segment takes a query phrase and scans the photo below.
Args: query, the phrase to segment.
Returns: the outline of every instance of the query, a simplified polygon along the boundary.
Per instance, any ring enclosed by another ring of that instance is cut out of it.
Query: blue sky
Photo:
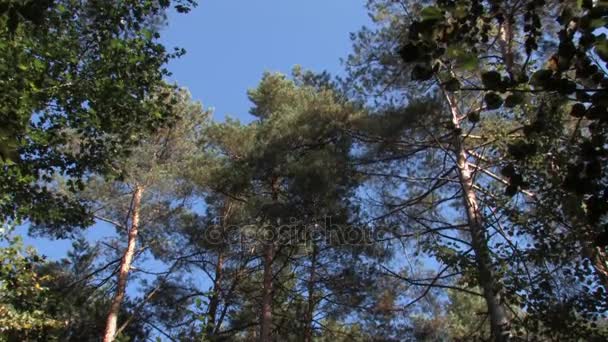
[[[333,74],[340,74],[342,70],[340,59],[346,57],[351,47],[349,34],[369,23],[363,1],[347,0],[199,0],[199,6],[186,15],[170,13],[168,27],[161,32],[161,39],[168,49],[175,47],[185,48],[188,54],[171,62],[167,68],[174,73],[170,80],[190,90],[194,99],[202,102],[204,106],[215,108],[214,118],[221,120],[228,114],[248,122],[249,103],[246,93],[247,89],[255,87],[265,70],[289,73],[295,64],[319,72],[325,70]],[[63,258],[71,245],[71,240],[55,240],[27,237],[25,243],[36,247],[40,253],[52,259]],[[112,227],[107,224],[97,224],[87,229],[86,236],[91,241],[114,235]],[[26,227],[20,227],[16,233],[25,233]]]
[[[347,0],[199,0],[199,6],[187,15],[173,14],[169,16],[169,26],[162,34],[163,42],[168,46],[178,46],[187,49],[187,54],[179,60],[172,61],[168,68],[173,72],[172,80],[189,89],[195,99],[200,100],[204,106],[216,108],[214,117],[221,120],[226,114],[246,120],[249,107],[246,90],[257,85],[264,71],[276,71],[288,74],[294,65],[320,72],[326,70],[333,74],[341,72],[340,59],[348,55],[351,45],[348,33],[358,31],[361,26],[369,22],[364,5],[365,1]]]

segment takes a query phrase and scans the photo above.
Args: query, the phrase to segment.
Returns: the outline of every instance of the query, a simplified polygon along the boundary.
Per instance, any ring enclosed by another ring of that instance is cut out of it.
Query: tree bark
[[[490,251],[487,245],[487,238],[483,222],[483,218],[473,186],[473,177],[470,166],[467,160],[467,153],[463,145],[462,137],[460,133],[461,129],[460,123],[462,116],[455,100],[450,94],[446,93],[446,98],[449,104],[455,131],[453,144],[455,153],[459,178],[463,193],[463,204],[465,208],[471,239],[471,244],[475,255],[479,285],[481,286],[487,306],[490,319],[491,331],[494,341],[499,342],[510,341],[510,323],[498,292],[496,280],[492,268],[492,263]]]
[[[217,334],[220,330],[220,329],[231,303],[230,299],[239,284],[241,276],[242,269],[237,270],[232,283],[225,296],[224,306],[217,320],[215,328]]]
[[[217,312],[221,298],[222,284],[223,275],[224,253],[223,246],[219,246],[216,268],[215,269],[215,277],[213,287],[213,293],[211,298],[209,304],[207,325],[205,329],[205,334],[209,340],[217,333],[219,326],[217,318]],[[221,220],[222,234],[224,234],[226,229],[228,220],[231,212],[232,206],[230,199],[225,199],[221,214]],[[224,241],[221,242],[223,245]]]
[[[306,317],[306,324],[304,334],[304,342],[313,342],[313,320],[315,305],[314,290],[315,284],[316,270],[317,250],[317,246],[313,240],[313,249],[311,259],[311,265],[308,283],[307,285],[308,295],[308,299]]]
[[[125,295],[128,276],[134,255],[139,226],[140,219],[141,201],[144,189],[141,185],[136,185],[132,200],[131,209],[131,224],[128,235],[128,244],[121,260],[118,278],[117,288],[108,313],[103,340],[105,342],[112,342],[115,338],[117,326],[117,320],[121,305]]]
[[[215,277],[213,289],[213,293],[209,303],[208,317],[207,324],[205,330],[205,334],[209,340],[216,332],[216,320],[217,310],[219,306],[221,286],[222,277],[223,269],[223,252],[220,250],[217,261],[215,272]]]
[[[510,77],[513,77],[513,66],[514,62],[513,45],[513,16],[509,14],[500,27],[500,35],[499,44],[501,52],[504,62],[506,71],[507,71]]]
[[[273,278],[272,265],[274,254],[274,246],[272,242],[267,242],[265,247],[263,263],[264,262],[263,286],[262,307],[260,341],[263,342],[271,342],[272,308],[272,298]]]
[[[263,260],[263,265],[264,269],[263,274],[263,283],[260,331],[260,342],[272,342],[272,312],[273,290],[273,279],[274,277],[272,267],[274,256],[274,241],[270,238],[266,237]],[[276,204],[278,199],[277,178],[273,177],[271,181],[271,189],[272,201]]]

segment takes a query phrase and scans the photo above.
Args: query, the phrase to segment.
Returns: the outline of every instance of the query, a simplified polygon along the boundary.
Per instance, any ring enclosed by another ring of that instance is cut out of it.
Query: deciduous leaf
[[[487,110],[492,110],[497,109],[501,107],[503,103],[503,100],[501,96],[493,92],[489,92],[484,96],[484,100],[486,105]]]
[[[444,12],[439,8],[435,6],[429,6],[424,8],[421,12],[421,16],[424,21],[434,21],[442,19],[444,15]]]

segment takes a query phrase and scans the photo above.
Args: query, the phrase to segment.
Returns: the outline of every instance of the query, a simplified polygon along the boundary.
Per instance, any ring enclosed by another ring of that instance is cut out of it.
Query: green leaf
[[[451,78],[445,82],[444,83],[444,88],[449,91],[455,91],[459,89],[460,89],[460,82],[455,78]]]
[[[523,96],[520,94],[511,94],[507,96],[504,103],[505,107],[510,108],[512,108],[523,103]]]
[[[480,121],[480,112],[478,111],[472,111],[467,114],[467,118],[471,123],[475,123]]]
[[[421,12],[421,16],[424,22],[425,21],[434,21],[438,20],[443,19],[444,13],[441,9],[435,6],[428,6],[430,7],[425,7]]]
[[[501,107],[503,103],[503,100],[501,96],[493,92],[490,92],[485,95],[484,100],[486,104],[486,106],[488,110],[492,110],[497,109]]]
[[[550,81],[551,81],[553,73],[551,70],[546,69],[542,69],[535,72],[532,76],[530,80],[530,85],[538,87],[542,87],[544,88],[548,86]]]
[[[574,16],[573,12],[572,11],[569,7],[565,7],[562,11],[560,15],[557,20],[561,25],[565,25],[569,23],[572,19]]]
[[[599,18],[595,19],[592,19],[590,24],[591,28],[595,29],[603,27],[607,25],[608,23],[608,19],[606,18]]]
[[[405,45],[399,50],[399,54],[402,59],[405,63],[409,63],[413,62],[417,60],[421,57],[420,50],[415,44],[409,43]]]
[[[488,89],[491,90],[498,90],[502,85],[502,79],[501,74],[495,71],[490,71],[488,72],[482,73],[481,77],[483,86]]]
[[[596,38],[596,43],[594,44],[596,53],[604,62],[608,62],[608,41],[605,34],[602,34]]]
[[[461,68],[468,71],[475,70],[478,66],[478,59],[477,55],[461,47],[457,46],[450,46],[447,50],[447,54],[450,58],[454,59]]]
[[[574,93],[576,90],[576,83],[567,79],[563,78],[558,81],[556,85],[557,87],[558,92],[563,95],[568,95]]]
[[[140,32],[142,32],[142,36],[147,40],[152,40],[153,36],[153,32],[151,30],[147,29],[144,29]]]
[[[18,151],[19,145],[15,139],[11,137],[7,137],[0,140],[0,158],[4,163],[8,164],[12,164],[19,160],[19,155]]]
[[[44,71],[45,67],[45,66],[44,62],[37,58],[33,60],[34,69],[39,72],[40,72]]]
[[[462,19],[466,18],[469,13],[469,6],[467,6],[461,3],[459,3],[456,7],[453,12],[454,17],[459,18],[457,19]]]
[[[464,70],[470,71],[475,70],[478,66],[478,58],[476,54],[472,53],[468,53],[459,58],[458,60]]]
[[[433,72],[431,68],[428,66],[416,65],[413,69],[411,75],[412,80],[416,80],[423,81],[428,80],[433,77]]]
[[[591,9],[593,6],[593,1],[591,0],[577,0],[577,7],[580,9]]]

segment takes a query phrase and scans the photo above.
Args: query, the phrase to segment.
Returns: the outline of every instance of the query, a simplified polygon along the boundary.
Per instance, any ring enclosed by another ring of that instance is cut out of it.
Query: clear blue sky
[[[190,89],[194,98],[201,101],[205,107],[215,107],[215,118],[222,119],[226,114],[246,120],[249,104],[246,94],[247,89],[255,87],[264,71],[277,71],[288,74],[294,65],[320,72],[326,70],[333,74],[341,73],[340,59],[348,55],[351,45],[348,33],[358,31],[361,26],[368,23],[368,17],[362,0],[199,0],[199,6],[187,15],[173,14],[169,17],[169,26],[161,36],[167,46],[178,46],[186,49],[188,54],[168,65],[173,74],[172,80]]]
[[[170,63],[169,70],[173,72],[171,80],[190,90],[194,99],[202,102],[204,106],[216,108],[214,117],[221,120],[226,114],[248,121],[249,103],[246,94],[247,89],[255,87],[265,70],[289,73],[295,64],[319,72],[325,70],[333,74],[339,74],[342,70],[340,59],[346,57],[351,47],[349,34],[369,22],[364,6],[365,1],[347,0],[199,0],[199,6],[187,15],[172,13],[169,17],[169,25],[161,34],[162,41],[170,49],[176,46],[187,49],[187,55]],[[68,240],[59,241],[37,238],[26,238],[24,242],[35,246],[40,253],[52,259],[63,258],[72,243]],[[88,229],[86,235],[90,241],[113,235],[113,228],[106,224],[97,224]],[[25,233],[25,226],[16,232]]]

